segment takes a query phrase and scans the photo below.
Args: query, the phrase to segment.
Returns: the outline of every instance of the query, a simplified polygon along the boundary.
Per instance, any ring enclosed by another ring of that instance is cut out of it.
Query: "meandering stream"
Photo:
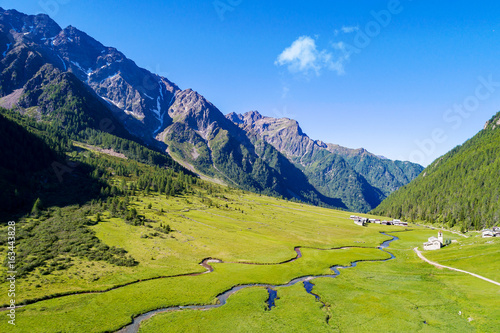
[[[315,296],[318,301],[320,297],[312,292],[314,285],[311,280],[322,277],[327,277],[334,278],[340,275],[339,269],[343,269],[356,267],[358,262],[362,261],[383,262],[396,258],[393,254],[385,250],[391,243],[399,238],[382,232],[382,234],[393,238],[384,242],[377,248],[391,256],[389,259],[377,260],[362,260],[352,262],[350,266],[343,266],[335,265],[330,268],[334,274],[298,277],[283,285],[255,284],[251,284],[236,286],[228,290],[217,296],[218,304],[204,305],[194,305],[169,307],[151,311],[134,318],[132,323],[119,330],[115,333],[134,333],[138,332],[140,324],[144,321],[159,313],[171,312],[188,309],[195,310],[208,310],[224,306],[231,295],[245,288],[254,287],[264,287],[268,290],[269,296],[267,302],[269,311],[275,306],[275,299],[278,298],[276,288],[287,287],[292,286],[298,283],[302,282],[306,291],[310,294]],[[211,258],[211,261],[206,260],[201,264],[209,270],[206,273],[213,271],[212,267],[207,264],[210,262],[222,262]],[[296,258],[286,261],[288,262],[296,260],[302,256],[298,246],[295,250],[297,254]]]

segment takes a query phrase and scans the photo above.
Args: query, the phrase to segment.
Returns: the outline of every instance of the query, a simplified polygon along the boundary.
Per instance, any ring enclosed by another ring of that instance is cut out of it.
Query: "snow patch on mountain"
[[[57,55],[62,62],[64,67],[64,70],[67,71],[67,67],[65,62],[60,55]]]
[[[168,108],[170,108],[170,105],[171,107],[175,98],[175,94],[174,93],[169,103]]]
[[[12,44],[11,43],[7,43],[7,47],[6,51],[3,52],[2,56],[5,57],[7,52],[9,51],[10,47]]]
[[[82,68],[80,64],[78,62],[72,61],[70,62],[75,65],[77,67],[88,76],[93,73],[92,69],[90,69],[90,68],[86,70]]]
[[[161,80],[158,82],[159,86],[159,95],[157,99],[157,107],[156,111],[155,109],[152,110],[155,114],[160,123],[159,127],[153,132],[155,134],[159,132],[163,126],[163,117],[161,105],[161,101],[165,100],[164,99],[162,82]]]
[[[17,33],[19,33],[19,31],[11,24],[13,23],[10,23],[11,27],[11,29]]]

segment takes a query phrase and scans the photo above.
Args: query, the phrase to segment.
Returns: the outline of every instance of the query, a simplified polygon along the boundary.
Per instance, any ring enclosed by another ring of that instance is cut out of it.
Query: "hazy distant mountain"
[[[464,229],[477,229],[500,224],[500,112],[491,118],[480,132],[472,138],[436,160],[430,165],[413,181],[388,197],[374,212],[380,214],[412,220],[425,220],[430,222],[447,223],[450,227],[461,222]]]

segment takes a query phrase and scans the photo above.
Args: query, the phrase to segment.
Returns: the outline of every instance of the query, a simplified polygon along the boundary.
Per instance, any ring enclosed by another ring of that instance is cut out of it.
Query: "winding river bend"
[[[356,267],[359,261],[384,262],[396,258],[393,254],[385,250],[392,242],[400,238],[381,232],[384,235],[392,238],[385,241],[377,248],[384,252],[388,253],[391,257],[389,259],[375,260],[362,260],[352,262],[350,266],[342,266],[336,265],[331,267],[333,274],[314,276],[306,276],[297,278],[292,280],[286,284],[280,285],[258,284],[251,284],[236,286],[228,290],[217,296],[218,304],[204,305],[180,306],[164,308],[148,312],[133,318],[133,322],[115,333],[134,333],[138,332],[140,324],[144,321],[159,313],[170,312],[184,310],[208,310],[224,306],[231,295],[245,288],[254,287],[263,287],[268,290],[269,296],[267,302],[269,310],[274,306],[275,299],[279,297],[275,288],[282,287],[289,287],[302,282],[306,291],[310,294],[316,297],[317,301],[321,298],[312,292],[314,285],[311,281],[316,278],[325,277],[335,278],[342,273],[338,269],[343,269]],[[223,262],[216,259],[207,259],[202,262],[202,266],[208,269],[207,274],[214,270],[209,264],[211,262]],[[294,261],[300,258],[302,255],[298,246],[295,250],[297,254],[296,258],[286,261],[287,262]]]

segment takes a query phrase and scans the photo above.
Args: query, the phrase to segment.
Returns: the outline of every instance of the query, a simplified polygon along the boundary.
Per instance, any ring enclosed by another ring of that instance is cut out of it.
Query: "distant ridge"
[[[362,211],[367,211],[375,207],[390,193],[414,179],[423,169],[420,165],[408,162],[394,161],[376,156],[362,148],[358,149],[351,149],[309,138],[302,130],[297,121],[287,118],[278,119],[262,116],[258,111],[251,111],[244,114],[231,113],[225,116],[241,128],[256,142],[263,141],[273,146],[305,173],[311,183],[324,195],[340,197],[351,210]]]

